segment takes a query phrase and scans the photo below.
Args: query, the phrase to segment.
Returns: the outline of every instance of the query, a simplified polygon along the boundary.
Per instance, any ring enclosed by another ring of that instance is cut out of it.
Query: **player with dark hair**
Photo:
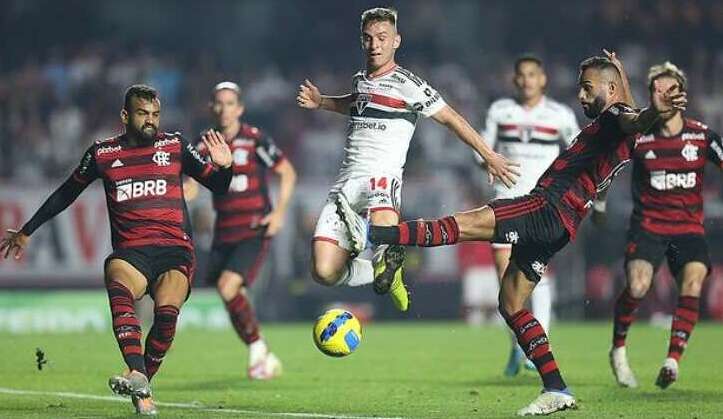
[[[213,88],[210,106],[216,129],[221,132],[233,155],[233,177],[227,194],[213,194],[213,205],[217,215],[213,243],[211,251],[207,279],[215,285],[225,305],[236,333],[249,349],[248,375],[249,379],[270,379],[281,374],[282,366],[278,358],[270,352],[260,332],[258,321],[246,291],[254,282],[266,256],[271,237],[277,234],[283,225],[284,217],[292,196],[296,180],[296,170],[270,136],[261,130],[240,120],[245,110],[239,85],[232,82],[221,82]],[[280,183],[279,196],[275,207],[271,204],[267,176],[269,170],[278,176]],[[197,146],[202,155],[209,154],[205,143],[201,142]]]
[[[517,337],[517,341],[534,364],[543,381],[544,391],[526,407],[518,411],[519,415],[547,414],[575,406],[576,400],[567,388],[552,354],[546,333],[537,320],[525,307],[525,303],[544,273],[549,259],[573,239],[581,222],[588,212],[597,194],[609,186],[613,178],[628,162],[635,135],[648,130],[660,117],[684,108],[687,102],[684,92],[660,91],[656,82],[655,99],[648,108],[638,112],[627,105],[632,102],[629,85],[621,63],[612,52],[606,57],[590,57],[580,64],[578,97],[586,116],[595,119],[579,133],[572,145],[558,156],[540,179],[531,193],[517,198],[495,200],[483,207],[435,220],[406,221],[396,226],[369,226],[369,237],[373,243],[425,247],[451,245],[461,241],[482,241],[507,242],[512,244],[510,263],[503,277],[499,297],[499,311]],[[342,211],[342,219],[358,240],[366,240],[367,229],[362,219],[352,211]]]
[[[523,55],[514,61],[514,85],[516,89],[516,96],[500,98],[491,104],[486,116],[484,137],[490,147],[513,161],[520,163],[523,174],[511,189],[499,184],[495,184],[495,199],[508,199],[528,194],[553,160],[571,143],[580,130],[575,115],[569,107],[552,99],[545,94],[547,78],[541,59],[531,55]],[[554,285],[549,275],[544,275],[536,287],[531,297],[533,313],[548,334],[552,312],[552,297]],[[504,372],[506,376],[513,376],[519,373],[521,363],[525,360],[525,368],[532,370],[536,369],[516,342],[515,336],[511,334],[512,346]],[[510,243],[491,243],[494,261],[499,280],[501,280],[509,262],[512,247]]]
[[[396,245],[376,247],[372,261],[356,257],[366,248],[366,242],[356,240],[339,219],[340,205],[350,205],[349,209],[367,215],[371,225],[396,225],[400,219],[402,178],[407,152],[419,117],[430,117],[450,130],[462,141],[479,153],[485,161],[490,178],[497,177],[507,186],[513,185],[517,174],[515,164],[490,149],[465,119],[446,103],[440,94],[424,80],[395,63],[395,54],[401,43],[401,36],[397,30],[398,16],[396,10],[389,8],[373,8],[361,13],[361,44],[366,57],[366,68],[354,75],[350,94],[339,96],[324,96],[308,79],[300,88],[296,99],[301,108],[333,111],[349,117],[345,155],[340,172],[319,217],[313,239],[312,256],[312,277],[325,286],[362,286],[373,282],[376,294],[390,294],[395,306],[402,312],[409,308],[409,298],[403,278],[404,247]],[[338,200],[342,194],[346,200]]]
[[[627,284],[615,303],[612,347],[610,354],[610,363],[617,382],[624,387],[637,387],[638,383],[629,365],[626,350],[626,339],[638,306],[650,287],[656,270],[664,256],[680,287],[680,293],[673,317],[668,353],[655,383],[664,390],[677,379],[680,359],[698,319],[699,301],[703,283],[710,270],[711,263],[703,225],[704,220],[702,189],[705,165],[708,160],[723,169],[723,144],[719,135],[700,122],[686,117],[680,111],[667,115],[658,121],[651,132],[636,139],[632,154],[633,166],[632,184],[634,208],[631,216],[625,258]],[[667,62],[650,68],[648,78],[651,101],[659,101],[655,88],[679,92],[687,91],[686,75],[673,64]],[[605,212],[604,200],[599,200],[594,206],[595,213]]]
[[[227,191],[231,178],[231,152],[219,133],[211,131],[203,139],[213,163],[205,162],[193,146],[177,133],[160,133],[159,129],[161,104],[157,93],[153,88],[143,85],[134,85],[127,90],[120,116],[126,132],[111,138],[96,141],[87,149],[79,165],[70,176],[45,202],[20,231],[9,230],[0,244],[0,250],[6,258],[12,253],[16,259],[20,258],[34,231],[68,207],[90,183],[99,178],[103,180],[110,222],[113,251],[105,260],[104,275],[111,310],[113,331],[128,369],[127,374],[110,378],[111,389],[118,394],[130,396],[138,414],[151,415],[158,413],[151,397],[150,381],[158,370],[173,340],[180,308],[189,295],[194,268],[194,253],[189,220],[184,202],[181,180],[182,173],[191,176],[216,193]],[[154,320],[143,350],[141,324],[134,310],[134,302],[148,292],[154,301]]]

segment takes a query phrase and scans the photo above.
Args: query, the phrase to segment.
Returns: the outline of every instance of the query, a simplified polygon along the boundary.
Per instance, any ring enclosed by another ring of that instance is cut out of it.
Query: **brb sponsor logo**
[[[163,179],[148,180],[142,181],[132,181],[132,179],[122,180],[116,183],[116,201],[119,202],[127,201],[131,199],[148,196],[161,196],[166,194],[167,190],[167,181]]]
[[[667,190],[675,189],[677,188],[690,189],[695,187],[697,183],[697,176],[696,172],[682,173],[666,173],[666,171],[655,171],[651,173],[651,185],[654,189],[662,191]]]

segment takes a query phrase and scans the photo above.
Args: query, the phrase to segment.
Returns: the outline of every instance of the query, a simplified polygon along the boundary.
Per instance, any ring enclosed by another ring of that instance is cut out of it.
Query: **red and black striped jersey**
[[[272,169],[285,159],[283,152],[276,146],[272,138],[256,127],[243,123],[236,137],[227,141],[233,155],[233,176],[228,192],[224,194],[213,194],[213,205],[217,215],[215,223],[214,243],[234,243],[242,240],[264,235],[265,231],[259,226],[259,222],[272,208],[268,185],[268,169]],[[202,155],[207,155],[204,143],[199,141],[197,147]]]
[[[618,119],[620,114],[634,111],[623,104],[619,103],[611,106],[603,112],[590,124],[581,131],[570,146],[558,156],[539,180],[532,193],[544,196],[549,203],[556,207],[563,223],[572,238],[574,238],[579,225],[587,213],[598,193],[607,189],[614,178],[630,160],[630,153],[633,146],[634,136],[627,135],[622,131]]]
[[[632,187],[634,202],[634,207],[631,219],[631,226],[638,226],[651,233],[665,235],[696,234],[704,234],[702,185],[706,161],[710,160],[720,168],[723,168],[723,144],[719,135],[700,122],[686,118],[681,132],[671,137],[651,134],[638,136],[633,153],[633,170]]]
[[[146,144],[132,145],[124,134],[96,142],[87,149],[79,165],[65,183],[57,190],[50,197],[23,228],[23,232],[30,234],[43,223],[67,207],[90,183],[99,178],[103,180],[110,223],[113,249],[146,246],[180,246],[192,249],[190,222],[184,201],[181,179],[182,173],[191,176],[210,189],[219,192],[227,190],[231,177],[231,169],[217,170],[203,159],[194,147],[177,133],[160,133],[153,141]]]

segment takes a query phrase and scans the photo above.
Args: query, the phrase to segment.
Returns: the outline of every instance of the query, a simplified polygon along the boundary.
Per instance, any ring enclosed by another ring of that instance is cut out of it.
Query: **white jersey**
[[[354,75],[352,83],[352,101],[349,112],[350,118],[347,130],[347,139],[344,157],[338,181],[360,176],[367,176],[382,173],[401,178],[406,160],[407,153],[419,116],[430,117],[445,106],[445,102],[439,93],[424,81],[399,65],[386,72],[371,79],[363,70]]]
[[[570,108],[547,97],[543,98],[534,108],[527,109],[512,98],[504,98],[493,102],[488,112],[485,125],[484,138],[488,145],[511,160],[521,164],[521,174],[516,185],[509,189],[497,182],[495,189],[497,198],[509,198],[526,194],[532,190],[540,177],[559,154],[561,150],[568,146],[580,131],[574,113]]]

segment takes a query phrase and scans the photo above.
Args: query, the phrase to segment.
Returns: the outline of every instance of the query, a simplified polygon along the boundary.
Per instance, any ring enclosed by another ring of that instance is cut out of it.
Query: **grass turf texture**
[[[315,350],[310,335],[311,324],[267,325],[263,330],[273,349],[284,362],[285,376],[270,382],[249,382],[245,377],[246,351],[231,331],[182,330],[177,337],[173,347],[154,382],[155,400],[163,402],[198,403],[211,408],[239,409],[260,412],[243,417],[266,417],[273,412],[351,415],[449,418],[454,417],[508,417],[535,397],[541,388],[536,374],[524,373],[513,379],[501,375],[509,347],[507,331],[498,327],[471,328],[459,323],[433,323],[411,322],[368,324],[359,350],[348,358],[332,359]],[[628,344],[630,360],[642,386],[634,391],[616,387],[608,365],[609,324],[555,324],[551,338],[557,360],[567,381],[578,398],[580,409],[558,413],[555,417],[604,418],[710,418],[723,416],[723,376],[719,371],[723,328],[716,324],[701,324],[696,328],[681,365],[680,380],[664,392],[652,385],[667,349],[668,331],[639,323],[632,328]],[[0,387],[25,390],[110,395],[106,385],[109,375],[122,370],[123,364],[110,331],[105,334],[12,335],[0,334]],[[131,404],[99,400],[83,400],[46,395],[0,395],[0,418],[28,417],[132,417]],[[237,415],[166,406],[159,409],[162,417],[233,417]],[[35,347],[42,347],[50,363],[41,372],[35,368]]]

